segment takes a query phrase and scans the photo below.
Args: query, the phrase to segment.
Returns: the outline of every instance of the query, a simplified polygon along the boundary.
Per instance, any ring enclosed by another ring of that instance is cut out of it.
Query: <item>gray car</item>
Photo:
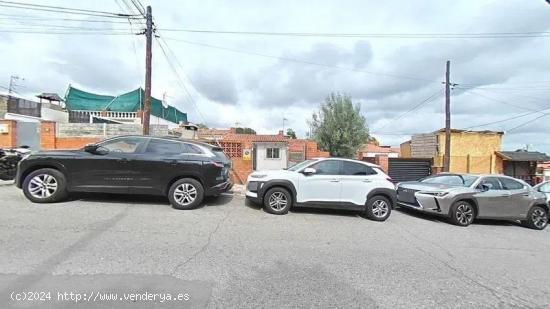
[[[428,213],[443,215],[450,218],[451,222],[460,226],[469,226],[476,218],[485,219],[520,220],[527,227],[540,230],[544,229],[548,223],[549,205],[544,194],[535,190],[525,182],[511,177],[500,175],[480,175],[443,173],[412,182],[402,182],[397,185],[397,205]]]
[[[546,182],[541,183],[533,187],[536,191],[540,192],[546,195],[547,199],[547,201],[549,204],[550,206],[550,181],[546,181]]]

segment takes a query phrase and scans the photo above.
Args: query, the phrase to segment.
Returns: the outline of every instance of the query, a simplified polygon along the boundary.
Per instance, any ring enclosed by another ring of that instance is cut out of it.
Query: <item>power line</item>
[[[428,103],[432,101],[441,94],[441,90],[438,90],[438,91],[434,93],[419,103],[415,105],[410,109],[406,111],[394,118],[388,121],[382,126],[376,130],[375,130],[371,133],[375,134],[378,131],[380,131],[392,123],[400,119],[409,113],[414,111],[418,109]]]
[[[537,110],[530,108],[518,105],[513,104],[502,100],[496,99],[492,97],[481,94],[473,90],[469,90],[468,93],[472,93],[473,94],[495,102],[520,109],[531,111],[538,112]],[[457,87],[457,88],[461,89],[458,87]]]
[[[277,32],[255,31],[235,31],[213,30],[197,29],[175,28],[163,28],[158,30],[169,32],[182,32],[208,34],[235,35],[273,36],[300,37],[322,37],[345,38],[392,38],[407,39],[428,38],[451,39],[458,39],[462,38],[467,39],[471,38],[475,39],[480,38],[513,38],[536,37],[550,37],[550,32],[543,31],[521,32],[501,32],[457,33],[334,33],[312,32]]]
[[[135,17],[135,15],[130,15],[119,13],[103,11],[92,10],[72,8],[56,6],[42,5],[0,0],[0,7],[6,7],[20,9],[40,11],[53,12],[70,14],[83,15],[93,16],[108,17],[120,18]]]
[[[6,30],[0,29],[0,33],[6,33],[29,34],[33,34],[56,35],[79,35],[83,34],[88,35],[137,35],[136,33],[126,32],[113,32],[91,31],[42,31],[36,30],[38,31],[22,30]]]
[[[201,118],[204,124],[207,125],[206,119],[205,119],[189,91],[186,86],[174,63],[170,59],[170,57],[161,42],[162,38],[156,37],[157,42],[169,66],[176,77],[179,85],[184,91],[187,96],[189,101],[195,109],[197,113]],[[175,55],[172,53],[174,57],[176,63],[182,68],[181,64]],[[166,49],[170,49],[166,43]]]
[[[11,7],[25,9],[31,9],[42,10],[49,11],[47,10],[55,11],[72,14],[77,12],[84,14],[96,14],[110,16],[123,17],[127,17],[132,16],[126,14],[118,13],[103,11],[92,10],[73,8],[58,6],[46,5],[26,3],[21,2],[9,1],[0,0],[0,6]]]
[[[433,80],[410,76],[400,75],[380,72],[376,72],[356,69],[350,68],[327,64],[319,63],[306,60],[296,59],[271,55],[248,51],[236,49],[213,45],[190,41],[174,38],[164,37],[165,40],[180,42],[192,45],[202,46],[204,47],[222,50],[251,55],[279,60],[310,65],[336,69],[355,72],[373,75],[395,78],[413,80],[429,82],[440,82],[437,80]]]
[[[531,124],[537,120],[539,119],[547,116],[550,115],[550,113],[546,113],[546,114],[541,115],[535,118],[525,122],[510,129],[504,131],[508,132],[507,133],[509,132],[525,126]]]
[[[121,21],[106,19],[85,19],[69,18],[47,17],[34,16],[26,15],[10,14],[6,14],[0,13],[0,20],[13,21],[19,22],[24,21],[63,21],[74,22],[93,23],[97,23],[120,24],[125,24],[125,21]],[[136,19],[131,17],[130,17],[130,19]]]

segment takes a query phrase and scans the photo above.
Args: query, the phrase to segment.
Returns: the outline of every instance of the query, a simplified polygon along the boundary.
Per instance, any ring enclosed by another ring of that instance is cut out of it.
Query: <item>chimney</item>
[[[281,130],[279,130],[278,135],[280,136],[284,136],[284,132]]]

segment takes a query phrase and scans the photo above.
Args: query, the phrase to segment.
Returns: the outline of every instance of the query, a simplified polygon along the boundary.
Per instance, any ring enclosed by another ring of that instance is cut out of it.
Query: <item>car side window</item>
[[[129,137],[125,138],[119,138],[112,140],[108,140],[100,144],[100,146],[109,150],[109,152],[120,153],[136,153],[139,147],[144,140],[143,138],[135,137]]]
[[[545,184],[544,184],[539,187],[539,191],[545,193],[550,193],[550,182]]]
[[[192,144],[184,143],[183,145],[184,147],[184,151],[182,152],[189,154],[203,154],[203,151],[197,146]]]
[[[335,160],[325,160],[310,166],[310,167],[316,170],[316,175],[339,175],[340,173],[340,163],[342,162]]]
[[[148,144],[145,152],[150,154],[169,155],[175,155],[183,153],[184,148],[182,142],[164,140],[158,139],[151,139]]]
[[[359,163],[346,161],[342,161],[342,175],[353,176],[363,176],[377,174],[375,170],[372,168],[366,165]]]
[[[501,177],[503,178],[499,178],[500,182],[502,183],[504,191],[505,190],[517,190],[524,189],[524,185],[521,183],[512,179]]]
[[[498,179],[499,178],[493,177],[487,177],[482,179],[479,185],[479,187],[480,189],[482,185],[487,185],[489,188],[489,190],[502,190],[502,188],[501,184]]]

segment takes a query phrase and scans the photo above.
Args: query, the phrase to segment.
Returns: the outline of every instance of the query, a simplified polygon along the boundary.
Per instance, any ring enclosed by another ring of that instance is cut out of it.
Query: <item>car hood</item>
[[[59,157],[72,156],[77,153],[78,153],[82,152],[79,150],[53,150],[49,151],[40,151],[32,153],[31,153],[30,157],[34,158],[43,157]]]
[[[398,188],[404,188],[423,191],[441,191],[458,190],[463,189],[466,187],[460,186],[455,186],[444,184],[427,183],[423,183],[416,181],[412,181],[408,182],[402,182],[398,184]]]

